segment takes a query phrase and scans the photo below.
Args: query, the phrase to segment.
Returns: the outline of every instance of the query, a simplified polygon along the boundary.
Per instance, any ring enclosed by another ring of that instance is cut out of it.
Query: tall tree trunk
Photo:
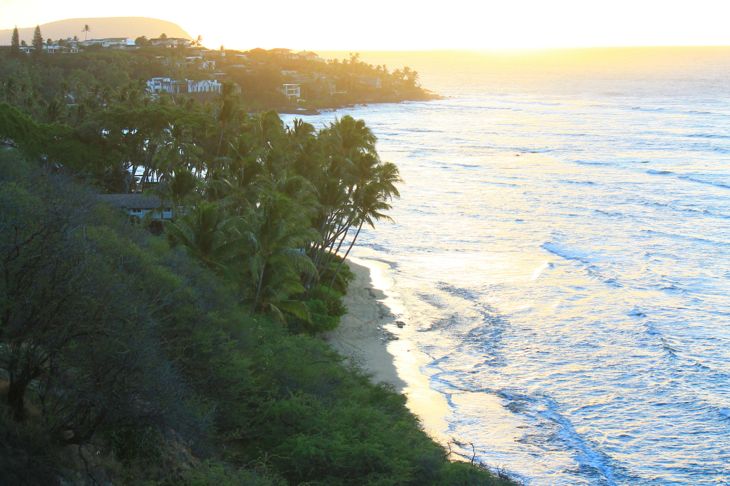
[[[253,304],[252,311],[256,312],[259,303],[260,297],[261,292],[263,284],[264,276],[266,268],[266,263],[264,263],[263,267],[262,267],[257,286],[255,297]]]
[[[350,244],[347,251],[339,263],[330,283],[330,287],[332,287],[341,268],[349,254],[355,243],[358,237],[362,227],[364,223],[364,220],[360,222],[360,223],[351,243]]]

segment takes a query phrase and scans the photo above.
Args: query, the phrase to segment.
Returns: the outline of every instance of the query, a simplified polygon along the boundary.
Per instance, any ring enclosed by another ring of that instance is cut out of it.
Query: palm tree
[[[393,221],[385,212],[391,209],[390,201],[394,198],[401,196],[395,184],[402,182],[397,166],[389,162],[380,165],[375,169],[373,178],[360,187],[355,195],[356,219],[357,229],[344,255],[339,262],[330,282],[331,287],[334,283],[341,267],[355,244],[363,226],[366,222],[373,229],[376,221],[386,220]]]
[[[304,246],[318,236],[309,225],[313,200],[307,198],[311,193],[311,185],[302,177],[284,175],[278,178],[265,176],[258,182],[259,190],[258,202],[252,206],[248,221],[249,234],[255,238],[254,252],[249,255],[247,268],[252,284],[252,311],[268,311],[282,318],[285,313],[293,314],[300,318],[307,319],[307,309],[303,303],[292,300],[290,296],[303,292],[302,275],[310,275],[317,272],[310,258],[303,251]]]
[[[320,271],[328,266],[331,260],[339,250],[345,239],[351,226],[356,223],[357,217],[353,197],[359,187],[366,183],[372,175],[373,168],[380,162],[375,147],[376,138],[362,120],[356,120],[348,115],[337,120],[319,134],[323,148],[328,157],[322,165],[322,174],[317,180],[318,192],[322,209],[316,223],[322,236],[320,242],[316,243],[312,251],[314,261]]]
[[[209,267],[219,272],[223,272],[228,269],[228,265],[241,250],[240,242],[244,239],[238,229],[239,222],[237,219],[228,217],[220,207],[214,203],[203,202],[181,219],[167,225],[167,233],[172,242],[184,245],[192,255],[200,260]]]
[[[87,39],[88,33],[90,32],[90,28],[88,24],[85,24],[82,30],[82,31],[85,35],[85,42]]]

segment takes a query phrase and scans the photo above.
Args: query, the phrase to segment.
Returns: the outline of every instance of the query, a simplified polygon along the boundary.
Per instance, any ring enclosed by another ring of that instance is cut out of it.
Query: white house
[[[220,94],[222,91],[222,83],[217,80],[187,80],[187,93],[215,93]]]
[[[148,92],[157,94],[162,93],[173,94],[196,93],[211,93],[220,94],[222,91],[222,83],[217,80],[177,80],[167,77],[156,77],[148,80],[146,84]]]
[[[282,85],[282,93],[290,100],[298,101],[301,97],[301,85],[299,84],[287,83]]]
[[[188,47],[192,44],[191,40],[183,38],[176,38],[171,37],[167,38],[158,38],[150,39],[150,44],[154,46],[161,47],[166,47],[170,48],[175,47]]]
[[[210,71],[214,71],[216,68],[216,61],[214,60],[205,60],[200,63],[200,69],[203,70]]]
[[[103,38],[99,39],[91,39],[84,41],[79,42],[83,46],[100,46],[104,48],[132,48],[136,46],[134,39],[128,38]]]
[[[181,88],[182,84],[174,79],[167,77],[156,77],[148,80],[146,84],[147,84],[147,90],[152,93],[160,93],[177,94],[181,92]]]
[[[55,54],[63,51],[64,49],[63,47],[59,45],[54,43],[55,44],[44,44],[43,49],[47,54]]]

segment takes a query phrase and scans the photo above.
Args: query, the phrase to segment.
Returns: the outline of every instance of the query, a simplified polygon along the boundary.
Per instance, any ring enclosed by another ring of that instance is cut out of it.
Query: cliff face
[[[50,38],[55,39],[73,37],[74,35],[83,40],[86,35],[82,31],[85,25],[89,26],[88,38],[128,37],[133,38],[145,35],[149,38],[156,37],[163,33],[170,37],[193,38],[185,30],[175,23],[163,20],[143,17],[110,17],[106,18],[81,18],[61,20],[40,25],[41,31],[44,39]],[[20,38],[30,44],[32,39],[35,26],[19,28]],[[0,45],[9,45],[13,29],[0,30]]]

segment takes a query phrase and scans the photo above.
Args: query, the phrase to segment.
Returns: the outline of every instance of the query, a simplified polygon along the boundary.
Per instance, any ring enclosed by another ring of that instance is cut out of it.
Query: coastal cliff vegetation
[[[450,461],[447,452],[424,433],[401,396],[349,366],[317,334],[337,326],[350,274],[344,262],[362,227],[386,219],[400,179],[396,166],[378,158],[373,134],[363,122],[346,116],[319,130],[299,120],[287,127],[275,112],[249,113],[242,94],[229,87],[217,98],[204,102],[149,95],[135,81],[146,64],[127,54],[99,52],[63,60],[76,66],[70,70],[45,57],[0,57],[0,433],[0,484],[262,484],[503,484],[479,465]],[[154,198],[158,210],[138,215],[105,203],[104,194]]]

